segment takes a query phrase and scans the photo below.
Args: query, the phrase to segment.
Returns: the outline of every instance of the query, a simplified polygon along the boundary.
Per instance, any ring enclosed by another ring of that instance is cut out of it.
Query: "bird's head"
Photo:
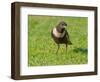
[[[57,30],[61,33],[63,33],[66,27],[67,27],[67,23],[63,21],[59,22],[59,24],[57,26]]]

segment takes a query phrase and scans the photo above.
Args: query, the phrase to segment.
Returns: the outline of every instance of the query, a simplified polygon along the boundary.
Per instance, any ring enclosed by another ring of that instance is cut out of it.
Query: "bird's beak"
[[[66,25],[62,26],[65,28],[68,26]]]
[[[65,24],[64,27],[65,29],[67,26],[67,24]]]

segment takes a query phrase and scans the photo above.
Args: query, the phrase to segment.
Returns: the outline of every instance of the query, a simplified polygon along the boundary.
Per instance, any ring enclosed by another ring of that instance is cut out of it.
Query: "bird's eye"
[[[61,24],[64,26],[66,24]]]

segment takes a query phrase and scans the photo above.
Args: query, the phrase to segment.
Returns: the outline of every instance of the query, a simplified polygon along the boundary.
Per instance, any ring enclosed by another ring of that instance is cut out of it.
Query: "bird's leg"
[[[57,43],[58,47],[58,50],[57,48],[56,54],[57,54],[60,47],[59,43],[58,45]]]
[[[66,52],[67,50],[68,45],[66,43]]]

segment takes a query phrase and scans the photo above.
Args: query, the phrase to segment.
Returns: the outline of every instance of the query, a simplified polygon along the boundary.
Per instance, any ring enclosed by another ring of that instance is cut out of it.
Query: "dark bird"
[[[70,46],[72,43],[70,40],[69,35],[66,28],[67,27],[67,23],[63,21],[59,22],[59,23],[56,27],[55,26],[51,32],[52,37],[55,42],[58,46],[57,52],[56,52],[57,54],[60,47],[60,44],[65,44],[66,46],[66,51],[69,44]]]

